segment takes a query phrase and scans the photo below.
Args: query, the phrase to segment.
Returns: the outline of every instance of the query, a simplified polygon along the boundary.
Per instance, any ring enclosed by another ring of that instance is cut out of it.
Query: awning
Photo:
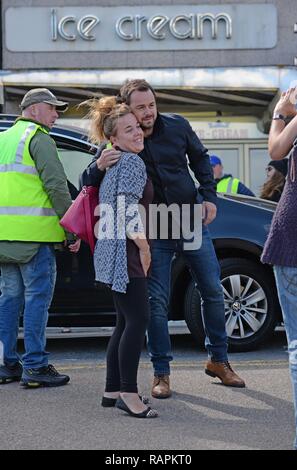
[[[206,114],[255,116],[260,119],[267,113],[280,92],[297,83],[297,72],[295,67],[237,67],[233,68],[211,68],[207,69],[187,68],[141,69],[87,70],[35,70],[18,72],[10,71],[1,71],[0,82],[4,88],[4,100],[19,100],[29,88],[44,86],[49,87],[60,99],[68,101],[74,105],[90,97],[103,95],[114,94],[119,88],[125,79],[138,78],[144,78],[153,85],[157,93],[159,107],[161,111],[167,111]]]

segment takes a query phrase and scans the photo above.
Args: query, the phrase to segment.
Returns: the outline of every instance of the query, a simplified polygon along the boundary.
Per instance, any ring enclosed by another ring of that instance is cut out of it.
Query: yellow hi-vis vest
[[[9,129],[0,133],[0,240],[5,241],[52,242],[62,242],[65,238],[65,233],[59,223],[59,219],[44,188],[34,162],[30,155],[29,149],[30,141],[39,129],[48,134],[48,131],[38,124],[29,121],[19,120]]]
[[[224,193],[231,193],[236,194],[238,193],[239,179],[231,177],[226,177],[228,178],[224,178],[218,183],[217,184],[217,192]]]

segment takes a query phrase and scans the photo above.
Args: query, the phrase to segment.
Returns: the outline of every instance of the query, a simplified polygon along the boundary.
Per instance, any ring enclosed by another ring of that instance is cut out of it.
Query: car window
[[[58,149],[61,161],[65,170],[66,175],[68,180],[71,184],[75,186],[76,189],[79,189],[79,176],[85,169],[91,161],[93,159],[94,155],[90,153],[81,151],[80,150],[60,148],[60,146]]]

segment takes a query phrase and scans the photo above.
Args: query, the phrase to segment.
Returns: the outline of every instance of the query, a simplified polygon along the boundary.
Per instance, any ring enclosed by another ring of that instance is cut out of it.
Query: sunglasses
[[[272,166],[268,166],[265,170],[267,172],[269,172],[273,170],[273,167]]]

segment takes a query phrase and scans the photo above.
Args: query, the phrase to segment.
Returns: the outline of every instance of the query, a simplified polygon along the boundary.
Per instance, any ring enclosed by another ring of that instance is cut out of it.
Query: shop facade
[[[88,97],[115,93],[126,78],[145,78],[156,88],[159,108],[163,112],[175,112],[185,115],[210,151],[222,157],[226,171],[238,176],[256,192],[264,178],[264,168],[268,161],[267,138],[273,107],[281,92],[297,80],[297,15],[296,0],[272,0],[268,2],[253,0],[238,2],[233,1],[147,0],[89,0],[81,7],[81,0],[1,0],[2,42],[1,100],[3,112],[16,114],[21,97],[30,87],[47,86],[62,99],[70,100],[71,106],[66,118],[76,123],[82,116],[82,110],[78,111],[75,106]]]

